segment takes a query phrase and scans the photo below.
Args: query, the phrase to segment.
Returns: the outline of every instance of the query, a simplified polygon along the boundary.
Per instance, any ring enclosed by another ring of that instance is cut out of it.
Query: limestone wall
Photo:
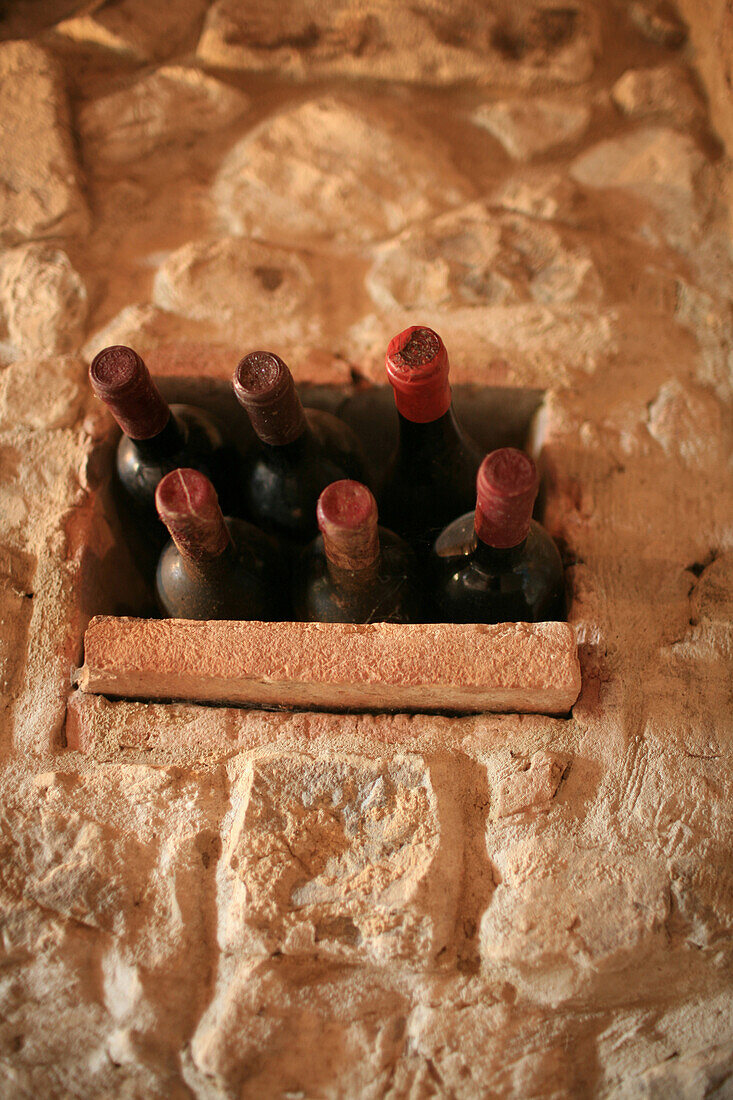
[[[733,1096],[733,729],[730,688],[733,647],[732,261],[724,198],[730,118],[711,6],[683,3],[693,34],[664,2],[523,2],[302,3],[18,0],[0,21],[0,675],[0,1097],[255,1098],[696,1098]],[[138,611],[145,603],[110,495],[111,422],[89,396],[84,365],[105,342],[131,342],[171,388],[194,376],[207,399],[243,352],[261,343],[284,355],[299,380],[348,387],[380,382],[387,339],[415,321],[438,328],[450,352],[455,382],[504,388],[507,417],[519,386],[545,395],[531,438],[544,472],[545,522],[562,547],[583,671],[583,693],[570,716],[329,715],[118,701],[82,694],[71,685],[90,615]]]

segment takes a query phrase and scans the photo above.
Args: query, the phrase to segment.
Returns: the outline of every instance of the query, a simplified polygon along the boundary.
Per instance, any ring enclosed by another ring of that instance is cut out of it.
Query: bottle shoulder
[[[468,512],[447,525],[435,541],[433,549],[434,556],[439,559],[464,559],[470,557],[477,547],[477,537],[475,531],[475,512]],[[501,568],[508,567],[512,562],[512,567],[520,566],[528,561],[539,561],[562,566],[558,548],[549,533],[539,522],[532,520],[526,540],[516,552],[512,555],[513,547],[503,552],[505,558],[501,562]]]
[[[225,517],[225,522],[232,538],[232,554],[240,565],[246,568],[263,571],[271,575],[273,579],[283,579],[280,575],[285,568],[285,555],[282,547],[276,538],[249,521],[233,517]]]
[[[172,404],[170,408],[172,414],[183,427],[189,440],[205,445],[213,451],[225,445],[225,434],[223,426],[216,415],[203,408],[186,404]]]
[[[416,562],[416,554],[406,541],[393,532],[379,525],[378,529],[380,552],[378,574],[382,574],[395,568],[413,567]],[[319,534],[301,551],[299,560],[302,569],[313,566],[320,571],[326,569],[326,559],[323,536]]]
[[[421,604],[419,582],[414,552],[404,541],[388,530],[380,528],[380,557],[376,570],[364,578],[365,584],[358,583],[357,574],[343,586],[332,577],[324,549],[322,535],[315,538],[302,552],[297,570],[295,607],[299,617],[309,621],[365,623],[370,622],[394,622],[405,623],[419,621]]]
[[[226,522],[233,541],[220,557],[200,568],[192,567],[183,557],[173,541],[169,539],[160,556],[156,576],[156,590],[159,603],[164,613],[172,617],[199,619],[233,619],[280,620],[290,612],[285,597],[287,582],[284,560],[276,541],[246,521],[228,518]]]
[[[348,427],[329,414],[306,409],[309,429],[303,436],[289,444],[278,446],[261,443],[253,448],[245,459],[243,467],[243,489],[249,512],[256,522],[284,537],[290,537],[301,543],[317,533],[316,508],[319,495],[332,482],[349,478],[369,484],[357,438]]]
[[[170,406],[172,423],[151,440],[137,441],[123,434],[118,445],[118,459],[164,465],[188,453],[209,455],[225,445],[224,431],[217,418],[204,409],[184,404],[174,404]]]
[[[473,513],[458,519],[445,530],[436,542],[431,559],[436,608],[446,621],[470,622],[533,621],[565,618],[564,576],[559,552],[549,533],[536,521],[532,521],[527,538],[520,546],[492,552],[491,548],[479,546],[473,528]]]
[[[335,463],[342,465],[347,475],[357,480],[367,481],[367,465],[361,441],[351,428],[335,415],[323,410],[308,408],[305,412],[311,434],[317,441],[321,449],[326,452]]]
[[[433,553],[438,559],[458,558],[465,557],[471,554],[476,544],[475,525],[475,514],[473,510],[458,517],[446,526],[435,541],[433,548]]]

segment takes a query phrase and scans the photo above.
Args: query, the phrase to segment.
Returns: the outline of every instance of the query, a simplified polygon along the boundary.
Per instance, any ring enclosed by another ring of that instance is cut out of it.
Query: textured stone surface
[[[575,845],[569,862],[559,841],[547,838],[544,843],[518,841],[507,848],[500,866],[502,881],[494,893],[481,927],[482,949],[488,960],[501,966],[526,996],[536,968],[543,967],[546,984],[543,991],[533,990],[535,997],[551,1004],[587,992],[586,985],[615,977],[662,950],[670,907],[663,861],[620,859],[594,849],[585,851]]]
[[[472,116],[475,123],[488,131],[500,141],[509,155],[517,160],[528,160],[556,146],[577,141],[588,127],[591,113],[587,104],[550,100],[533,97],[506,101],[499,101],[479,107]]]
[[[153,300],[161,308],[195,321],[207,322],[228,333],[232,343],[249,348],[259,344],[279,346],[297,341],[318,340],[321,327],[319,304],[313,276],[306,262],[295,254],[241,237],[222,237],[212,240],[187,244],[172,254],[158,269],[153,288]]]
[[[79,5],[81,10],[70,18],[59,23],[56,29],[58,34],[81,46],[99,47],[117,54],[126,55],[138,61],[166,58],[183,50],[187,44],[193,45],[197,31],[206,9],[206,0],[178,0],[175,4],[151,5],[143,0],[113,0],[112,3],[95,3]]]
[[[461,850],[460,815],[445,789],[438,792],[424,760],[397,755],[385,762],[357,759],[305,762],[300,758],[262,759],[237,775],[231,789],[232,809],[222,850],[219,943],[225,955],[271,956],[276,950],[293,957],[319,956],[341,961],[385,963],[396,957],[433,959],[448,944],[455,919],[459,879],[455,862],[445,857],[451,849]],[[439,763],[435,763],[439,779],[448,779]]]
[[[724,0],[664,0],[599,3],[243,3],[17,0],[3,16],[0,50],[2,85],[0,399],[0,1096],[183,1099],[492,1097],[546,1100],[695,1100],[732,1093],[733,725],[731,720],[733,260],[726,210],[730,141],[731,14]],[[135,615],[150,605],[111,495],[112,422],[89,399],[83,360],[108,341],[135,343],[168,389],[219,402],[241,343],[282,339],[299,381],[346,385],[350,395],[383,378],[384,345],[394,333],[414,322],[434,325],[446,340],[455,386],[491,385],[491,394],[456,393],[473,429],[528,425],[516,410],[539,407],[527,438],[542,468],[544,520],[562,548],[584,680],[570,716],[313,713],[109,699],[72,688],[90,614]],[[508,102],[537,121],[537,102],[562,106],[561,131],[585,109],[589,128],[524,160],[512,158],[471,116]]]
[[[629,70],[621,76],[612,89],[611,95],[615,103],[623,113],[633,118],[663,118],[674,125],[685,127],[702,121],[704,117],[704,105],[688,71],[680,67],[661,66],[651,69]]]
[[[51,359],[42,358],[19,360],[0,372],[0,431],[11,431],[18,428],[33,430],[71,428],[76,423],[86,399],[83,387],[86,379],[86,372],[82,363],[74,357],[61,356]]]
[[[631,192],[646,201],[659,214],[662,231],[671,244],[682,244],[699,225],[701,216],[705,209],[704,178],[705,158],[691,137],[664,127],[647,127],[600,143],[581,155],[572,165],[571,174],[576,181],[590,187],[616,188]]]
[[[592,259],[584,244],[575,241],[564,243],[561,228],[537,223],[536,219],[498,210],[489,202],[477,202],[450,212],[429,223],[410,228],[374,250],[374,262],[366,278],[366,286],[375,305],[383,309],[437,309],[499,305],[534,300],[550,304],[601,300],[602,286]]]
[[[84,231],[88,223],[88,212],[80,188],[70,129],[69,111],[58,68],[46,52],[30,42],[17,41],[0,44],[0,115],[3,121],[3,154],[0,169],[0,242],[13,242],[39,236],[77,234]]]
[[[382,623],[363,625],[307,623],[236,623],[122,620],[101,617],[91,622],[85,638],[85,662],[78,681],[84,691],[134,698],[171,698],[329,709],[370,708],[376,709],[561,712],[569,710],[581,690],[574,632],[564,623],[474,625],[434,624],[423,626]]]
[[[688,24],[695,60],[695,65],[706,88],[711,122],[726,145],[729,152],[733,144],[733,121],[729,107],[729,91],[733,77],[733,12],[724,0],[680,0],[679,8]]]
[[[341,74],[443,84],[472,80],[482,84],[518,84],[523,87],[548,80],[571,84],[588,78],[593,70],[598,29],[597,15],[590,4],[572,2],[560,9],[521,0],[508,11],[497,4],[484,4],[463,0],[455,10],[444,4],[393,4],[379,0],[366,9],[355,0],[310,0],[264,9],[253,0],[216,0],[207,16],[197,51],[206,64],[259,71],[280,71],[297,78]]]
[[[208,331],[206,326],[169,311],[161,309],[151,303],[139,303],[126,306],[104,326],[89,337],[81,349],[83,357],[89,362],[102,349],[113,344],[122,344],[133,347],[143,355],[151,349],[176,340],[206,336]]]
[[[306,102],[266,120],[229,152],[220,169],[213,192],[222,218],[232,231],[289,245],[308,239],[359,242],[383,237],[461,200],[469,187],[452,168],[443,144],[403,116],[370,111],[330,96]]]
[[[0,258],[0,305],[14,355],[30,356],[34,354],[42,356],[76,349],[84,329],[87,311],[87,290],[81,278],[64,252],[45,244],[30,244],[6,251]]]
[[[171,65],[162,67],[133,83],[130,87],[111,93],[84,106],[79,113],[78,122],[86,158],[93,161],[98,169],[100,160],[114,165],[135,160],[176,143],[191,142],[240,118],[249,108],[248,96],[193,68]]]
[[[669,0],[632,0],[629,6],[629,16],[644,36],[653,42],[671,49],[677,49],[683,45],[687,37],[687,28],[684,21]]]

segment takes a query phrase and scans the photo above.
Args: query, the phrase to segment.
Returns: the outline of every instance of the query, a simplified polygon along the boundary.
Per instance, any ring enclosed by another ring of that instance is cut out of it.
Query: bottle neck
[[[251,402],[246,405],[247,411],[254,430],[261,442],[269,446],[284,448],[300,442],[309,431],[305,412],[289,373],[286,379],[287,384],[282,386],[273,397],[265,403],[257,403]]]
[[[514,547],[502,548],[494,547],[483,541],[474,530],[474,544],[471,557],[478,565],[492,571],[510,568],[522,555],[527,541],[527,537]]]
[[[379,555],[368,564],[358,569],[346,569],[336,564],[327,558],[327,565],[329,576],[334,587],[338,591],[355,598],[360,594],[368,592],[378,572],[379,566]]]
[[[121,345],[114,345],[104,349],[95,356],[89,368],[90,381],[97,396],[104,401],[124,433],[134,441],[153,439],[163,431],[170,417],[170,410],[167,402],[155,384],[142,358],[131,348]]]
[[[185,447],[187,440],[187,434],[184,424],[171,412],[163,429],[155,435],[147,439],[136,439],[129,437],[140,455],[144,458],[152,460],[164,459],[180,453]]]
[[[229,575],[235,564],[236,550],[231,539],[217,556],[204,558],[192,556],[180,542],[176,540],[176,544],[184,570],[193,579],[198,582],[219,583]]]
[[[444,414],[435,420],[422,423],[411,421],[398,412],[399,436],[399,445],[401,449],[413,453],[424,451],[433,456],[437,453],[461,449],[464,442],[463,434],[458,425],[452,405]]]
[[[262,443],[275,455],[289,461],[299,461],[304,453],[312,442],[314,438],[313,432],[305,414],[305,410],[303,410],[302,424],[297,435],[287,441],[278,443],[259,437]]]

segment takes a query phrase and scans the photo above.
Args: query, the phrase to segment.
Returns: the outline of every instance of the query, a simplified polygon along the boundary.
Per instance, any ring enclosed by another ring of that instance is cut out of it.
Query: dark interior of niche
[[[388,386],[359,385],[355,387],[300,385],[298,391],[305,406],[328,411],[340,417],[353,428],[363,444],[373,481],[379,481],[396,443],[398,426],[392,389]],[[453,390],[454,409],[463,427],[488,452],[502,446],[526,447],[533,419],[544,398],[543,390],[494,387],[456,386]],[[215,414],[220,420],[233,447],[243,453],[255,438],[247,416],[238,403],[228,381],[196,378],[155,378],[159,388],[169,402],[197,405]],[[139,574],[148,573],[146,584],[138,574],[136,584],[112,583],[104,587],[119,592],[119,596],[92,610],[96,613],[156,617],[159,613],[154,602],[149,565],[146,571],[135,568],[147,555],[136,535],[134,517],[128,512],[124,499],[112,479],[111,503],[116,512],[114,526],[126,544],[129,568]],[[541,519],[544,495],[541,487],[535,514]],[[109,461],[114,462],[114,451],[109,449]]]

